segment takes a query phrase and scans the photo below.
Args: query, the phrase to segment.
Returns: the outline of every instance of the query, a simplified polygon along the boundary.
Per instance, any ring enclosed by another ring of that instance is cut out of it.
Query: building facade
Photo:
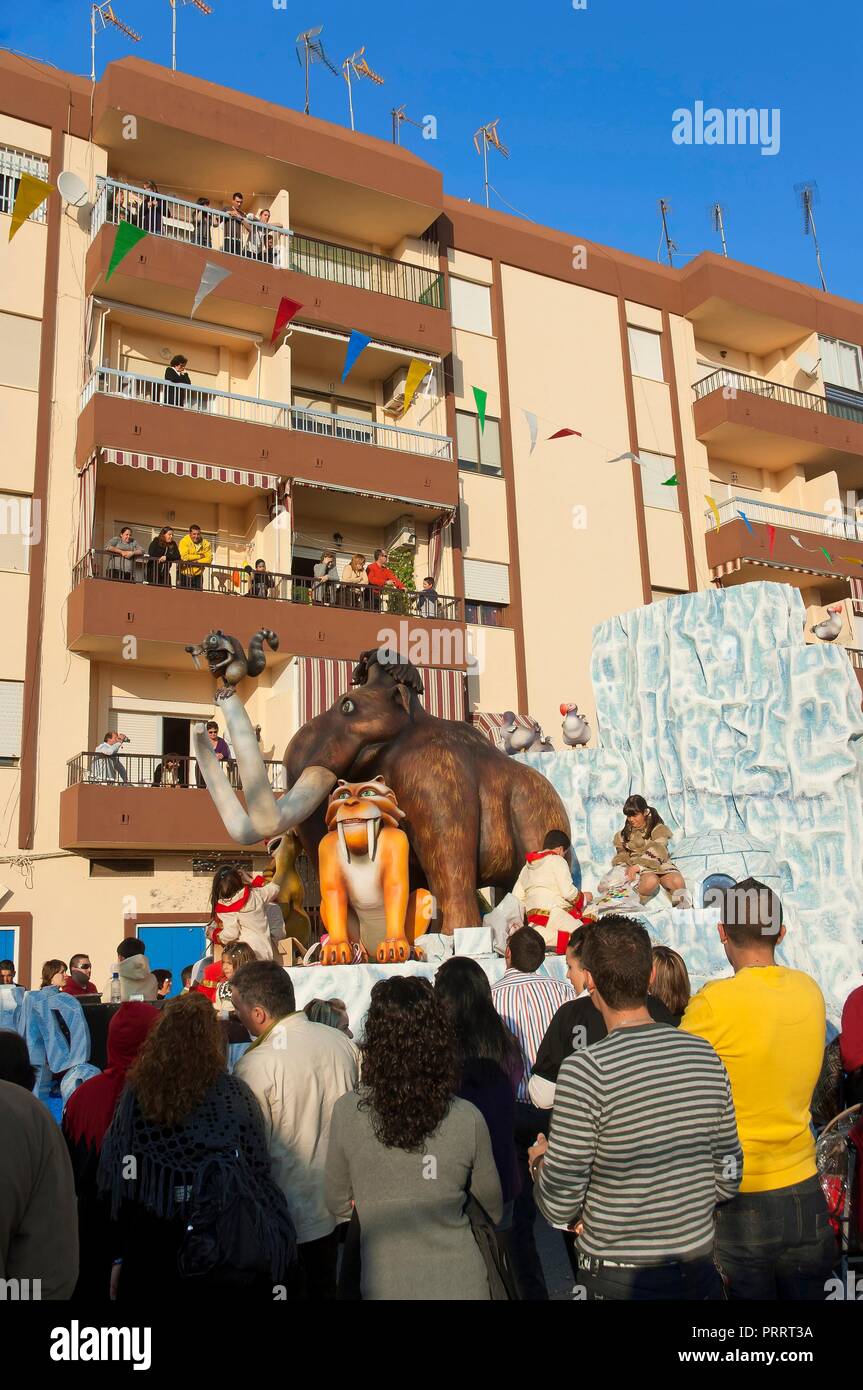
[[[143,933],[153,965],[181,966],[199,953],[213,865],[236,853],[196,775],[190,725],[216,717],[212,678],[185,651],[215,628],[247,641],[260,628],[279,634],[262,676],[240,687],[277,789],[284,785],[280,758],[295,729],[346,690],[358,653],[386,641],[422,668],[428,709],[492,729],[507,709],[536,719],[559,744],[560,704],[572,702],[591,720],[590,632],[597,621],[685,591],[770,577],[803,590],[810,627],[840,607],[840,642],[862,669],[863,307],[710,254],[674,270],[446,197],[439,171],[406,150],[134,59],[111,64],[98,84],[0,54],[0,396],[5,437],[0,488],[0,591],[8,625],[0,676],[0,798],[5,839],[0,944],[27,983],[45,958],[88,950],[102,979],[122,934]],[[56,183],[62,171],[79,176],[87,195],[51,196],[8,243],[6,229],[23,172]],[[180,541],[194,523],[211,545],[212,564],[162,570],[148,549],[165,527]],[[384,549],[408,586],[376,596],[342,578],[351,558]],[[146,233],[115,268],[111,260],[121,221]],[[126,735],[119,767],[95,751],[109,729]],[[323,585],[313,570],[326,549],[335,555],[335,577]],[[288,331],[272,340],[276,310],[293,300]],[[140,556],[125,560],[114,543],[125,526]],[[188,362],[189,385],[164,375],[177,356]],[[219,282],[192,313],[204,272]],[[367,343],[346,374],[354,333]],[[437,598],[417,598],[428,574]],[[240,190],[244,221],[229,212]]]

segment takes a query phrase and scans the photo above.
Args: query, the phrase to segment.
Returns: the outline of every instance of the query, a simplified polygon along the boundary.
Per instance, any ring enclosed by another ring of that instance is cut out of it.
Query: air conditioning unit
[[[383,384],[383,394],[384,400],[383,409],[385,413],[394,416],[400,416],[404,410],[405,388],[409,367],[403,366],[398,368]]]
[[[405,515],[398,518],[390,527],[386,535],[386,547],[388,551],[404,548],[416,548],[417,540],[415,519],[411,516]]]

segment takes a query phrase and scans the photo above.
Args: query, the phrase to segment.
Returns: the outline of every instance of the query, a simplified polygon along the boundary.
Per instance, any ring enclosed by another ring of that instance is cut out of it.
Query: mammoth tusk
[[[232,839],[242,844],[254,844],[261,838],[226,779],[212,748],[203,723],[193,725],[192,742],[196,758],[208,789],[225,827]]]
[[[226,722],[233,745],[248,810],[248,818],[259,839],[266,839],[293,828],[308,818],[328,795],[337,780],[335,774],[324,768],[312,766],[305,769],[289,792],[277,801],[269,781],[255,732],[245,708],[237,696],[223,700]]]
[[[305,768],[291,790],[276,802],[279,816],[278,831],[285,832],[301,824],[312,815],[327,797],[337,781],[336,775],[326,768],[314,765]]]

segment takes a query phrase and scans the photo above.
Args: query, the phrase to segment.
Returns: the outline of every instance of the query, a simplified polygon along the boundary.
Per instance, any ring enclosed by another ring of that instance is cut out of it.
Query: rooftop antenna
[[[506,159],[510,157],[510,150],[502,144],[497,128],[501,118],[497,118],[482,127],[476,132],[473,138],[475,148],[477,152],[482,154],[483,160],[486,206],[490,208],[490,185],[488,175],[488,152],[489,146],[494,146]]]
[[[372,70],[364,57],[365,45],[343,62],[342,69],[348,87],[351,130],[355,130],[354,112],[352,97],[351,73],[358,79],[368,78],[378,85],[383,85],[384,78]]]
[[[400,146],[400,130],[402,123],[406,122],[420,129],[424,129],[424,124],[407,116],[406,111],[406,104],[402,104],[400,107],[394,108],[391,113],[393,120],[393,143]]]
[[[328,58],[319,39],[323,26],[319,25],[301,33],[296,38],[298,63],[305,68],[305,97],[304,114],[310,114],[310,67],[317,62],[322,63],[336,76],[340,75],[339,71]],[[303,49],[302,55],[300,45]]]
[[[668,227],[667,216],[670,211],[670,204],[663,198],[658,199],[658,206],[660,211],[662,226],[662,237],[665,242],[669,266],[673,266],[673,255],[679,249],[672,239],[670,235]]]
[[[724,257],[728,258],[728,252],[724,224],[724,210],[721,203],[717,202],[712,205],[711,214],[714,231],[718,233],[721,239],[722,249]]]
[[[822,290],[827,292],[827,285],[823,269],[813,210],[814,203],[819,200],[818,185],[813,181],[808,181],[794,186],[799,197],[804,217],[804,235],[812,235],[815,248],[816,258]]]
[[[186,5],[192,4],[204,15],[212,14],[212,7],[200,0],[169,0],[172,13],[172,71],[176,71],[177,66],[176,57],[177,22],[177,10],[178,4]]]
[[[129,37],[132,41],[139,42],[142,36],[133,30],[123,22],[117,18],[110,3],[94,4],[91,7],[91,82],[96,83],[96,38],[97,30],[105,29],[110,24]]]

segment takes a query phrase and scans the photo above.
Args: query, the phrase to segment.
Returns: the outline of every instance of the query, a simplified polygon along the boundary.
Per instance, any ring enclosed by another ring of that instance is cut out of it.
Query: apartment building
[[[534,718],[556,739],[562,701],[593,715],[589,647],[595,622],[683,591],[770,577],[802,588],[812,626],[828,603],[843,606],[842,643],[863,667],[857,495],[863,496],[863,307],[708,254],[677,271],[447,197],[439,171],[409,151],[135,59],[111,64],[96,85],[7,54],[0,55],[0,389],[4,426],[0,584],[8,634],[0,667],[0,793],[5,841],[0,956],[13,955],[26,982],[45,958],[89,950],[102,979],[120,935],[141,933],[153,962],[178,969],[199,954],[211,871],[220,857],[237,857],[189,757],[191,723],[216,716],[211,677],[185,651],[216,627],[246,643],[262,627],[280,636],[262,677],[239,688],[279,789],[283,751],[297,727],[346,690],[359,651],[391,640],[423,670],[428,709],[492,731],[506,709]],[[214,558],[192,585],[163,582],[146,558],[122,566],[110,545],[125,525],[143,554],[164,527],[180,539],[195,522],[210,541]],[[407,591],[387,590],[378,606],[347,583],[316,588],[312,567],[330,548],[340,576],[351,555],[385,549],[408,581]],[[54,193],[7,244],[7,225],[22,172],[55,181],[62,170],[78,174],[88,193],[75,204]],[[121,219],[148,232],[113,271],[111,256]],[[128,735],[117,776],[95,751],[108,729]],[[284,297],[299,305],[286,335],[271,341],[276,308]],[[191,315],[205,265],[229,272]],[[171,387],[164,373],[175,356],[186,358],[191,386]],[[242,226],[226,211],[238,189],[254,221]],[[359,331],[369,343],[345,376],[347,343]],[[181,786],[160,785],[166,758],[176,759]],[[436,603],[416,600],[426,574],[435,577]],[[256,584],[248,569],[262,559],[269,578]],[[407,381],[422,379],[405,411]],[[312,907],[315,870],[305,865]]]

